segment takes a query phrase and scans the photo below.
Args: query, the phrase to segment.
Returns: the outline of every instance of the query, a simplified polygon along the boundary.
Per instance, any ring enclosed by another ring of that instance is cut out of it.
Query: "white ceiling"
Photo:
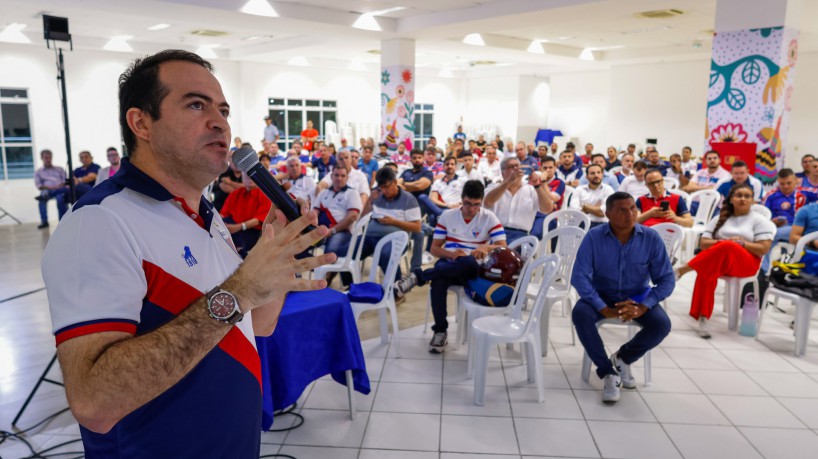
[[[136,53],[147,53],[169,47],[179,47],[193,50],[202,45],[219,45],[215,50],[218,58],[284,64],[293,56],[304,56],[315,66],[342,68],[354,61],[358,68],[377,69],[380,57],[367,51],[379,49],[381,40],[398,37],[415,38],[419,71],[436,72],[444,69],[462,72],[545,74],[637,62],[705,58],[709,55],[717,0],[411,0],[314,0],[270,2],[281,17],[275,18],[255,16],[238,12],[247,0],[0,0],[0,28],[14,22],[27,24],[25,32],[35,46],[43,46],[42,13],[68,17],[76,48],[99,49],[114,35],[131,35],[129,42]],[[801,52],[818,51],[818,1],[806,1],[804,5]],[[362,12],[380,12],[391,10],[376,17],[383,30],[378,32],[360,30],[350,27]],[[685,14],[669,19],[640,19],[634,13],[669,8],[681,9]],[[488,46],[479,47],[462,44],[462,37],[475,31],[482,34]],[[224,37],[204,37],[191,35],[190,31],[202,29],[226,32]],[[587,46],[595,49],[596,62],[578,60],[579,53]],[[525,52],[532,40],[543,40],[544,55]],[[171,27],[151,33],[147,28],[158,23],[169,23]],[[494,61],[497,65],[475,65],[475,61]]]

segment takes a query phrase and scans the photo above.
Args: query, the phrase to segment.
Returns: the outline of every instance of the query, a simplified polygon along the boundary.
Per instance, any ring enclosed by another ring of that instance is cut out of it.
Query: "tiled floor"
[[[290,432],[262,434],[262,454],[287,454],[300,458],[511,458],[532,457],[691,458],[817,457],[818,441],[818,332],[814,332],[805,358],[792,357],[791,313],[768,312],[759,341],[727,331],[725,313],[714,314],[712,340],[699,339],[687,314],[694,276],[690,274],[681,282],[668,303],[674,331],[653,354],[653,385],[644,388],[642,363],[634,365],[639,388],[623,392],[622,400],[612,407],[600,403],[601,382],[593,375],[589,384],[580,381],[581,346],[572,346],[569,321],[554,311],[548,356],[544,358],[545,404],[536,403],[536,386],[527,382],[518,351],[496,348],[489,363],[485,407],[472,405],[473,382],[466,377],[465,347],[448,349],[443,356],[428,354],[426,347],[429,337],[422,334],[422,326],[409,326],[400,332],[404,358],[395,359],[393,350],[372,338],[363,343],[373,391],[367,396],[357,394],[359,414],[355,420],[350,420],[346,402],[346,388],[326,378],[317,381],[303,393],[297,410],[305,419],[304,425]],[[54,351],[45,294],[38,292],[0,304],[0,429],[10,429],[11,420]],[[21,227],[0,224],[0,259],[4,260],[0,288],[0,300],[41,287],[39,256],[47,238],[28,224]],[[69,414],[64,414],[26,436],[37,450],[78,438],[77,426]],[[24,427],[67,405],[61,387],[45,385],[20,423]],[[424,292],[413,292],[408,302],[400,306],[401,324],[417,323],[425,308]],[[29,450],[18,441],[0,443],[0,455],[3,459],[25,457]],[[603,337],[612,352],[625,338],[624,328],[603,329]],[[293,416],[280,416],[273,427],[280,428],[291,425]],[[50,452],[80,451],[82,445],[72,444]]]

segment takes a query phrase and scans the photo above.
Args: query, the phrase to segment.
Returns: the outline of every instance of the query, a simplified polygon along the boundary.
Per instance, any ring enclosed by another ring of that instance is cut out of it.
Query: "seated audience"
[[[269,154],[265,153],[261,153],[260,155],[259,153],[259,162],[267,171],[272,173],[275,174],[275,169],[272,165],[271,162],[271,158]]]
[[[726,197],[731,189],[736,185],[746,183],[750,185],[754,191],[754,202],[759,202],[763,193],[763,185],[760,180],[750,175],[747,164],[744,161],[738,160],[732,164],[731,172],[730,170],[731,179],[720,182],[715,189],[724,197]]]
[[[640,213],[636,221],[646,226],[652,226],[661,223],[674,223],[684,227],[693,227],[693,219],[684,200],[680,195],[670,193],[665,189],[664,180],[659,170],[654,169],[648,171],[645,176],[645,181],[650,193],[639,197],[636,201],[636,205]],[[662,202],[667,202],[667,210],[663,210]]]
[[[401,141],[397,146],[397,151],[390,158],[391,161],[394,162],[400,166],[406,164],[410,162],[410,157],[407,153],[405,144]]]
[[[431,192],[429,196],[421,195],[418,197],[420,201],[427,205],[429,210],[433,215],[438,216],[443,213],[443,209],[450,209],[459,208],[461,203],[461,197],[464,180],[456,174],[457,162],[453,156],[448,156],[444,162],[444,176],[434,181],[431,188]]]
[[[604,169],[600,165],[592,164],[587,167],[586,174],[588,177],[588,184],[577,187],[571,199],[570,207],[576,210],[579,210],[588,215],[592,228],[607,222],[605,210],[606,201],[608,197],[615,193],[615,190],[606,184],[602,183]]]
[[[47,202],[52,199],[56,199],[59,219],[62,219],[68,209],[68,188],[66,185],[66,171],[61,167],[53,165],[53,153],[47,149],[43,149],[40,154],[43,165],[35,171],[34,176],[35,185],[40,192],[35,198],[38,202],[40,216],[41,222],[37,229],[43,229],[49,227],[47,212]]]
[[[501,161],[497,156],[497,150],[492,144],[486,147],[485,154],[478,164],[478,171],[484,178],[487,183],[497,183],[502,181],[502,175],[500,165]]]
[[[635,163],[632,169],[633,173],[632,175],[625,178],[620,184],[618,190],[624,192],[628,193],[636,199],[638,197],[650,193],[645,183],[645,175],[648,169],[646,162],[640,160]]]
[[[310,164],[312,168],[317,170],[317,180],[321,180],[332,171],[332,169],[336,164],[336,158],[333,156],[329,147],[325,145],[321,145],[317,147],[318,154],[313,158]]]
[[[582,167],[577,165],[575,159],[575,154],[571,150],[566,150],[560,153],[559,159],[560,163],[556,171],[556,176],[560,179],[564,181],[566,185],[576,188],[579,184],[580,180],[583,175]]]
[[[446,300],[448,287],[455,285],[465,285],[468,280],[478,276],[479,260],[483,259],[492,248],[506,245],[506,238],[503,228],[494,213],[481,207],[484,194],[484,185],[478,181],[472,180],[466,182],[462,189],[461,199],[463,204],[459,209],[449,209],[441,215],[435,229],[431,253],[438,258],[433,268],[422,271],[419,268],[396,283],[396,288],[403,295],[416,285],[422,286],[429,282],[431,286],[430,297],[434,320],[432,330],[434,334],[429,345],[429,353],[442,353],[447,345],[447,307]]]
[[[318,211],[318,224],[327,226],[330,230],[330,235],[326,238],[324,251],[335,254],[339,257],[346,256],[351,238],[351,231],[363,208],[359,194],[357,190],[347,185],[348,175],[347,164],[337,164],[330,176],[332,183],[331,187],[321,190],[311,206]],[[348,154],[348,150],[341,150],[338,154]]]
[[[616,177],[621,186],[624,179],[632,175],[633,175],[634,155],[629,153],[626,153],[620,156],[621,167],[620,171],[616,173]]]
[[[242,187],[242,173],[231,161],[228,166],[227,170],[218,177],[213,187],[213,204],[217,211],[221,211],[222,208],[226,199],[230,193]]]
[[[605,158],[606,164],[605,168],[607,172],[608,171],[615,167],[621,166],[621,162],[618,158],[618,154],[617,149],[610,145],[607,149],[607,153],[608,157]]]
[[[94,186],[98,185],[114,175],[119,170],[121,157],[115,147],[109,147],[106,151],[106,155],[110,165],[101,169],[97,175]]]
[[[245,175],[242,179],[242,186],[231,192],[225,201],[220,213],[226,227],[232,236],[233,243],[239,255],[244,259],[257,242],[261,234],[262,224],[271,207],[271,202],[249,177]]]
[[[372,147],[364,146],[361,150],[362,155],[358,163],[358,169],[365,174],[370,184],[374,183],[374,178],[375,174],[379,168],[377,160],[373,156],[373,152]]]
[[[801,208],[796,214],[792,224],[792,228],[790,232],[789,243],[795,245],[803,237],[814,232],[818,231],[818,203],[812,203]],[[818,240],[811,242],[810,247],[813,249],[818,249]]]
[[[586,143],[585,148],[584,146],[585,153],[579,157],[582,161],[582,165],[585,166],[591,164],[591,160],[594,153],[593,154],[593,149],[594,147],[592,143]]]
[[[423,153],[423,167],[432,172],[434,180],[438,178],[443,175],[443,162],[437,160],[438,149],[432,148],[427,146]]]
[[[347,174],[345,184],[359,193],[359,199],[364,206],[371,193],[369,182],[363,172],[357,170],[352,167],[351,153],[348,151],[341,151],[336,154],[337,161],[335,167],[342,167],[347,170]],[[316,195],[323,190],[330,188],[333,184],[331,174],[326,176],[318,183],[317,188]]]
[[[553,210],[553,204],[550,193],[547,187],[542,187],[542,181],[539,173],[530,174],[528,184],[523,183],[524,173],[521,168],[517,157],[507,157],[501,163],[501,168],[503,179],[502,183],[490,185],[487,190],[484,202],[485,207],[494,212],[505,229],[506,239],[510,243],[521,237],[528,235],[533,225],[537,211],[547,214]]]
[[[342,138],[340,139],[341,147],[337,150],[340,151],[349,151],[353,149],[354,149],[354,147],[348,144],[348,140],[346,138]]]
[[[308,204],[311,203],[315,196],[316,185],[314,180],[310,177],[303,173],[302,167],[299,158],[295,156],[290,156],[286,162],[286,172],[276,175],[276,179],[281,183],[283,188],[291,195],[297,199],[301,199]]]
[[[617,192],[606,198],[605,209],[609,223],[591,229],[581,243],[576,256],[571,283],[580,297],[572,312],[572,319],[579,339],[596,368],[596,373],[604,382],[602,402],[613,403],[620,399],[620,385],[633,390],[637,385],[630,367],[647,352],[659,345],[670,332],[671,323],[660,303],[672,293],[675,283],[671,264],[661,237],[652,229],[636,224],[637,210],[631,194]],[[605,318],[637,322],[643,328],[609,357],[595,322]]]
[[[519,162],[521,169],[526,176],[531,175],[531,173],[539,169],[539,164],[536,158],[535,158],[528,153],[526,144],[523,142],[518,142],[515,147],[515,151],[516,157]]]
[[[685,171],[682,165],[682,157],[677,153],[675,153],[670,156],[670,166],[666,170],[665,176],[669,178],[673,178],[679,181],[679,187],[680,189],[686,186],[689,182],[691,174],[689,171]]]
[[[565,183],[555,176],[556,166],[556,162],[554,158],[550,156],[544,156],[541,160],[541,179],[543,184],[548,188],[553,204],[552,212],[561,209],[563,202],[563,197],[565,190]],[[535,236],[541,240],[544,232],[543,223],[547,214],[543,213],[538,210],[530,234]],[[552,222],[547,231],[556,228],[556,222]]]
[[[286,151],[280,150],[278,143],[271,143],[265,151],[270,157],[272,167],[282,162],[286,161],[287,157]]]
[[[797,179],[803,179],[805,175],[809,175],[810,168],[810,164],[815,161],[815,157],[810,154],[802,155],[801,162],[802,171],[795,174]]]
[[[818,194],[818,161],[814,161],[808,164],[808,169],[806,175],[802,178],[800,183],[798,187],[800,191],[805,192],[809,192]]]
[[[612,188],[612,189],[617,190],[620,184],[618,180],[615,175],[609,172],[605,168],[607,163],[606,162],[604,155],[598,153],[596,154],[592,154],[591,161],[590,163],[600,165],[603,169],[603,182]],[[584,185],[588,184],[588,179],[586,174],[580,180],[579,184]]]
[[[682,147],[682,169],[685,173],[689,173],[689,175],[685,174],[688,178],[692,177],[698,170],[700,166],[698,162],[692,157],[692,149],[688,146]]]
[[[718,152],[711,150],[704,155],[704,162],[705,166],[694,174],[687,186],[682,189],[689,193],[705,189],[714,189],[717,183],[723,180],[729,180],[731,177],[730,173],[720,166],[720,156]]]
[[[654,146],[648,145],[645,152],[646,160],[647,165],[648,169],[656,169],[660,171],[664,177],[669,166],[669,165],[663,161],[661,161],[659,153]]]
[[[793,223],[796,214],[803,206],[818,200],[818,195],[805,191],[797,191],[795,175],[791,169],[786,168],[780,170],[777,175],[777,189],[766,196],[764,204],[772,213],[772,222],[777,228],[770,250],[764,256],[761,268],[763,273],[768,273],[770,266],[770,252],[781,241],[789,241]]]
[[[388,147],[385,143],[381,143],[378,145],[379,149],[377,160],[390,160],[390,156],[389,152]]]
[[[677,270],[677,278],[691,271],[697,272],[691,303],[690,315],[699,322],[698,332],[702,338],[709,338],[710,334],[707,324],[714,307],[714,296],[718,278],[722,276],[741,277],[752,277],[758,272],[763,256],[769,251],[776,229],[774,224],[759,213],[751,211],[754,194],[752,187],[746,183],[741,183],[730,190],[718,217],[711,219],[700,239],[701,252]]]
[[[478,170],[475,166],[475,161],[474,157],[465,156],[467,157],[462,158],[462,162],[463,168],[457,171],[457,176],[465,181],[472,180],[476,180],[484,182],[483,176]]]
[[[100,167],[98,164],[94,163],[90,151],[83,151],[79,153],[80,164],[82,165],[74,170],[74,179],[76,200],[78,200],[85,194],[92,189],[95,183]]]
[[[434,180],[433,173],[424,167],[424,154],[418,149],[413,149],[410,154],[410,161],[413,168],[404,170],[397,182],[399,186],[412,194],[416,199],[421,195],[429,195],[431,190],[431,186]]]

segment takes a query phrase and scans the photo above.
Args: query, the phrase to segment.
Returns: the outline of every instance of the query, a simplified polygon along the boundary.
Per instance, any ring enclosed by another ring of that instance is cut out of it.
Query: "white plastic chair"
[[[352,311],[356,321],[362,312],[369,310],[379,310],[381,340],[385,345],[388,341],[388,329],[386,313],[388,310],[391,315],[393,340],[395,347],[396,355],[400,358],[400,341],[398,337],[399,330],[395,303],[393,293],[394,279],[400,261],[400,257],[408,242],[408,234],[402,231],[398,231],[381,238],[374,249],[373,260],[367,282],[377,283],[377,275],[379,267],[377,262],[380,258],[380,254],[386,245],[391,243],[391,251],[389,261],[381,282],[384,293],[380,301],[376,303],[351,302]]]
[[[641,324],[635,321],[631,321],[625,322],[617,318],[612,319],[604,318],[596,322],[597,329],[604,325],[628,326],[628,339],[631,340],[638,330],[642,328]],[[650,386],[652,381],[651,352],[649,350],[644,356],[644,386]],[[592,362],[586,351],[584,354],[581,371],[582,381],[589,382]]]
[[[549,255],[534,260],[528,264],[519,281],[525,289],[533,273],[539,271],[543,281],[540,288],[541,292],[538,296],[533,308],[527,319],[522,319],[522,309],[527,300],[522,294],[518,297],[508,317],[485,317],[475,320],[471,326],[471,338],[469,346],[469,375],[474,374],[474,404],[480,406],[484,405],[484,398],[489,354],[492,346],[501,343],[524,343],[524,352],[527,362],[527,374],[529,382],[536,381],[538,390],[538,402],[544,403],[545,393],[542,358],[535,352],[540,346],[541,339],[538,325],[546,299],[546,293],[556,275],[560,257],[556,255]]]
[[[678,189],[680,185],[679,180],[675,178],[671,177],[664,177],[664,179],[665,189],[670,190]]]
[[[542,256],[551,252],[552,241],[557,240],[553,253],[559,255],[560,262],[557,269],[557,274],[546,293],[546,300],[543,315],[539,321],[541,341],[541,355],[546,357],[549,332],[551,308],[560,301],[563,305],[563,312],[571,310],[573,301],[573,288],[571,284],[571,280],[576,254],[586,233],[581,228],[573,226],[566,226],[547,232],[540,246],[545,248]],[[535,276],[526,291],[526,298],[531,301],[537,301],[541,293],[541,286],[542,280]],[[575,338],[572,331],[572,342],[575,343]]]
[[[679,259],[679,253],[684,235],[683,228],[677,224],[667,222],[655,225],[650,228],[658,232],[664,243],[667,253],[672,265]]]
[[[770,295],[774,297],[774,306],[777,306],[779,298],[783,298],[789,300],[796,307],[794,322],[795,347],[794,354],[798,357],[805,355],[810,328],[811,318],[816,302],[796,294],[778,289],[774,285],[770,285],[766,292],[760,307],[757,328],[756,339],[760,338],[759,337],[765,306],[769,300]],[[799,262],[803,254],[805,249],[810,243],[818,238],[818,232],[813,232],[801,238],[796,245],[793,257],[790,262],[795,263]]]
[[[457,316],[456,320],[458,325],[456,339],[458,344],[466,343],[468,339],[468,334],[475,319],[483,316],[504,314],[510,311],[513,306],[519,299],[525,301],[525,290],[521,290],[523,274],[526,272],[527,266],[534,262],[535,257],[529,257],[524,263],[520,277],[515,286],[509,305],[493,307],[480,304],[471,299],[462,288],[455,291],[458,297],[457,310]],[[516,248],[532,240],[536,241],[536,237],[530,236],[526,236],[515,241],[508,247],[517,249]],[[536,245],[534,249],[536,252]]]
[[[583,212],[571,209],[564,208],[557,211],[552,212],[547,215],[543,222],[543,236],[544,238],[549,230],[551,222],[555,220],[557,221],[556,227],[558,228],[567,226],[580,228],[586,233],[590,228],[590,218]],[[540,254],[545,253],[542,243],[540,245]]]
[[[561,207],[561,211],[563,209],[569,209],[569,206],[575,190],[573,187],[566,185],[565,190],[563,194],[563,199]]]
[[[361,257],[363,249],[363,241],[372,213],[360,217],[353,227],[352,233],[347,254],[343,257],[338,257],[334,263],[316,268],[313,274],[313,279],[322,279],[330,272],[348,272],[352,275],[353,283],[361,283],[361,278],[363,265],[361,261]],[[361,238],[360,242],[357,241]]]
[[[686,205],[689,211],[692,202],[691,199],[690,194],[680,189],[668,189],[667,191],[672,194],[674,194],[678,195],[684,200]]]
[[[728,313],[728,329],[734,331],[738,329],[739,313],[741,302],[741,294],[747,284],[753,283],[753,294],[756,301],[759,297],[759,288],[757,280],[758,270],[756,274],[750,277],[737,277],[723,276],[718,279],[725,281],[724,297],[723,300],[723,307]]]
[[[685,250],[683,261],[690,260],[693,256],[699,237],[704,231],[704,229],[711,218],[714,210],[721,200],[721,195],[715,190],[708,189],[706,190],[700,190],[695,192],[690,195],[691,202],[698,199],[699,205],[696,215],[694,217],[693,227],[684,229],[685,236],[685,240],[684,244]]]
[[[767,207],[761,204],[756,203],[752,205],[751,210],[765,216],[766,219],[772,219],[772,214],[771,210]]]

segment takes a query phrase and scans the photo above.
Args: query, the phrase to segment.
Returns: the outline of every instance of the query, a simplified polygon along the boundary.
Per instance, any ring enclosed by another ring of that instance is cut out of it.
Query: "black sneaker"
[[[49,223],[40,223],[42,224],[38,225],[37,229],[44,229],[49,228]]]
[[[416,275],[413,273],[403,276],[400,280],[396,281],[394,286],[396,292],[399,296],[403,296],[407,293],[418,284],[418,280]]]
[[[436,332],[433,336],[429,344],[429,353],[442,353],[447,345],[447,332]]]

